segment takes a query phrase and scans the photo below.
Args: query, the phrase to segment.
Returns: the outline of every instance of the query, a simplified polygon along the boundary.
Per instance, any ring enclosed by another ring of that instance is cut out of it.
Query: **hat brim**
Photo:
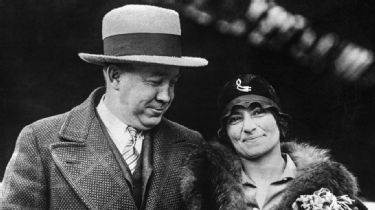
[[[267,109],[272,107],[276,109],[280,115],[290,118],[290,116],[282,112],[280,108],[275,102],[268,98],[258,95],[254,94],[250,94],[248,95],[243,95],[233,99],[234,100],[230,101],[224,109],[221,118],[222,119],[229,117],[231,115],[233,107],[236,106],[240,106],[246,108],[248,108],[251,104],[256,103],[260,105],[263,109]]]
[[[280,116],[284,117],[284,119],[285,119],[290,123],[292,120],[291,116],[287,114],[282,112],[280,108],[275,102],[268,98],[258,95],[254,94],[251,94],[247,95],[243,95],[236,98],[229,102],[226,107],[225,107],[221,116],[220,123],[220,127],[217,133],[219,135],[217,136],[222,136],[224,127],[224,120],[228,118],[231,114],[233,110],[232,110],[234,106],[240,106],[246,108],[248,108],[251,104],[256,103],[260,105],[263,109],[275,108]]]
[[[104,65],[108,63],[139,63],[154,64],[174,66],[187,67],[200,67],[205,66],[209,63],[206,59],[197,57],[188,57],[184,56],[182,57],[162,56],[140,55],[115,56],[102,55],[85,53],[78,53],[79,57],[83,60],[89,63],[99,65]]]

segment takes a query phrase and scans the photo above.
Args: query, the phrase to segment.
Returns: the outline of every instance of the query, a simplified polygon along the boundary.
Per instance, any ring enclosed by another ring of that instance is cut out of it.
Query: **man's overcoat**
[[[130,174],[122,169],[111,148],[96,113],[95,108],[103,93],[103,89],[96,89],[85,102],[66,113],[40,120],[25,127],[18,137],[14,153],[8,165],[5,173],[1,191],[0,204],[0,209],[138,209],[132,196],[129,181]],[[151,150],[149,165],[142,172],[143,209],[184,209],[179,189],[179,175],[183,158],[193,149],[202,144],[202,136],[198,133],[164,118],[161,123],[150,131]]]

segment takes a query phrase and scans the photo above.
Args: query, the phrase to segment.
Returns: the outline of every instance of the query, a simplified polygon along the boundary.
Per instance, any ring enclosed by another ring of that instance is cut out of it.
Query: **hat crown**
[[[113,63],[131,63],[164,65],[168,65],[182,67],[198,67],[207,65],[208,61],[202,58],[182,56],[181,41],[181,32],[179,16],[176,11],[159,7],[147,5],[140,5],[130,4],[111,10],[103,17],[102,26],[103,54],[99,54],[79,53],[80,58],[89,63],[100,65],[105,65]]]
[[[218,100],[218,107],[220,111],[229,111],[225,110],[226,106],[233,100],[242,96],[247,95],[259,96],[266,99],[270,100],[274,104],[275,108],[280,109],[280,103],[275,91],[271,84],[269,84],[266,80],[261,77],[257,75],[249,74],[243,74],[237,76],[225,84],[221,93]]]
[[[179,17],[178,13],[173,10],[163,8],[154,6],[146,5],[125,5],[125,6],[114,9],[109,12],[104,16],[102,26],[102,39],[104,39],[111,36],[123,34],[146,33],[164,34],[181,35],[181,31]]]

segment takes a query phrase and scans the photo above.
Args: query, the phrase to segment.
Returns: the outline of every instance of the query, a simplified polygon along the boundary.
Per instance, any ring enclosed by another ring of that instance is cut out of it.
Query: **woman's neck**
[[[277,150],[256,159],[250,159],[242,158],[241,156],[241,160],[243,167],[244,172],[256,183],[264,183],[262,184],[268,183],[268,184],[273,181],[279,177],[280,177],[284,170],[285,166],[285,161],[282,156],[281,151],[282,150],[278,149]]]

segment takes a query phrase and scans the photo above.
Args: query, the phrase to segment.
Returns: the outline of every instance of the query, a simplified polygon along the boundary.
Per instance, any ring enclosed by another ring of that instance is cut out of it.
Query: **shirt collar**
[[[243,171],[245,170],[241,170],[241,183],[244,185],[249,185],[249,184],[253,186],[255,186],[255,182]]]
[[[295,164],[289,155],[285,153],[283,153],[283,156],[286,161],[286,165],[283,172],[282,176],[281,176],[279,181],[289,179],[294,179],[296,177],[297,169]]]
[[[110,135],[111,136],[119,137],[123,135],[126,131],[126,127],[127,129],[128,125],[124,123],[111,112],[106,105],[105,106],[104,99],[105,95],[103,95],[96,109],[97,109],[98,114],[99,116],[102,120]],[[118,139],[119,138],[115,138],[114,140]]]
[[[280,177],[280,178],[276,180],[271,182],[271,183],[284,182],[295,178],[296,176],[297,171],[295,163],[293,161],[288,154],[284,153],[282,155],[286,162],[285,167],[283,173]],[[255,182],[242,170],[241,171],[241,180],[242,184],[249,184],[255,186]]]

